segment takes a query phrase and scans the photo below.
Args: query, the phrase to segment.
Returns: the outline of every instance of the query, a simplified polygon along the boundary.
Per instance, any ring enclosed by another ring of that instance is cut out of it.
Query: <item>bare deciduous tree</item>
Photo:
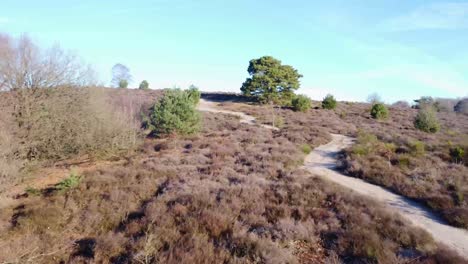
[[[122,84],[125,83],[128,85],[132,80],[132,76],[128,67],[122,64],[118,63],[113,66],[112,71],[112,79],[111,84],[115,87],[125,88],[127,87],[122,87]]]
[[[56,45],[48,49],[40,49],[26,34],[16,39],[14,39],[7,35],[0,35],[0,73],[0,90],[32,89],[43,88],[51,88],[66,85],[76,85],[80,86],[94,84],[95,82],[95,77],[94,73],[90,67],[82,62],[75,54],[63,50],[60,46]]]
[[[372,104],[381,103],[382,101],[382,100],[379,94],[375,93],[373,93],[368,96],[367,101],[368,102]]]

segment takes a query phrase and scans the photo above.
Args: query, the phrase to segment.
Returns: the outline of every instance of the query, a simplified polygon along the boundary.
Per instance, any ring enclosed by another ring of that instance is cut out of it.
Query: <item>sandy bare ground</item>
[[[350,189],[360,194],[368,197],[383,204],[390,210],[398,213],[416,226],[425,230],[433,236],[435,240],[445,245],[459,253],[463,257],[468,258],[468,231],[450,226],[443,220],[424,206],[416,202],[399,195],[397,195],[381,187],[366,182],[362,180],[344,175],[336,170],[337,164],[337,153],[353,144],[353,139],[342,135],[332,134],[332,141],[325,145],[316,148],[305,158],[304,167],[312,173]],[[241,122],[253,125],[257,125],[255,118],[244,113],[222,110],[217,107],[216,103],[206,101],[202,99],[198,107],[199,111],[203,111],[235,115],[239,117]],[[271,126],[259,125],[269,129],[279,129]]]
[[[202,99],[201,98],[199,104],[197,108],[200,111],[218,113],[227,114],[239,117],[239,122],[244,123],[252,125],[257,125],[268,129],[275,130],[280,130],[276,127],[270,126],[269,125],[259,124],[256,122],[255,117],[246,114],[241,112],[237,112],[219,109],[216,103],[212,102]]]

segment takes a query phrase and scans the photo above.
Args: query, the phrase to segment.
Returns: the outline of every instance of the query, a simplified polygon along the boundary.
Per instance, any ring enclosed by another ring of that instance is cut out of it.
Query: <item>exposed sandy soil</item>
[[[366,182],[362,180],[344,175],[336,170],[337,164],[337,155],[339,152],[353,144],[353,139],[342,135],[333,134],[331,142],[316,148],[305,159],[304,167],[312,173],[319,176],[327,179],[352,190],[358,193],[380,202],[390,210],[398,213],[416,226],[421,227],[433,236],[435,240],[446,245],[468,259],[468,231],[450,226],[424,206],[418,203],[401,196],[395,194],[381,187]],[[216,104],[202,99],[198,108],[201,111],[229,114],[238,116],[241,122],[253,125],[257,125],[255,118],[244,113],[218,109]],[[277,128],[265,125],[260,125],[263,127],[276,130]]]
[[[273,126],[257,123],[255,117],[245,114],[245,113],[226,110],[224,110],[216,108],[216,103],[212,102],[202,99],[201,98],[198,106],[198,110],[208,112],[220,113],[225,114],[233,115],[239,117],[239,122],[244,123],[252,125],[256,125],[269,129],[275,130],[279,130],[278,128]]]

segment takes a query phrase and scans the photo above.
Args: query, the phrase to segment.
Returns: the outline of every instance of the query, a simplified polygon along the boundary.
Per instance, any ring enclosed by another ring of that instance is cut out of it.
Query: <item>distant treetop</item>
[[[122,85],[121,84],[125,83],[121,81],[126,81],[127,85],[132,81],[132,76],[128,67],[122,64],[118,63],[113,66],[112,71],[112,79],[111,84],[115,87],[117,87],[124,88],[120,86]]]
[[[294,91],[300,87],[299,79],[303,77],[296,69],[291,66],[282,64],[281,61],[270,56],[265,56],[260,58],[251,60],[248,67],[248,72],[250,76],[242,85],[241,90],[243,94],[250,97],[254,97],[263,103],[283,103],[288,101],[290,102],[294,95]]]
[[[140,82],[139,89],[144,90],[148,90],[149,88],[149,83],[145,80],[144,79],[141,83]]]

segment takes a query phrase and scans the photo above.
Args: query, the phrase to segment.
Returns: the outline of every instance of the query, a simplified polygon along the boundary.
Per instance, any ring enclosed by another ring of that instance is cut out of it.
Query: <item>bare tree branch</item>
[[[111,82],[112,86],[117,87],[119,87],[119,85],[121,81],[125,81],[129,84],[132,80],[132,76],[128,67],[122,64],[118,63],[119,64],[114,65],[112,69],[112,80]]]
[[[49,49],[41,49],[26,35],[14,39],[6,35],[0,35],[0,90],[51,88],[66,85],[74,85],[78,86],[91,85],[96,82],[93,72],[90,67],[81,61],[78,56],[70,52],[64,51],[60,46],[56,45]]]

